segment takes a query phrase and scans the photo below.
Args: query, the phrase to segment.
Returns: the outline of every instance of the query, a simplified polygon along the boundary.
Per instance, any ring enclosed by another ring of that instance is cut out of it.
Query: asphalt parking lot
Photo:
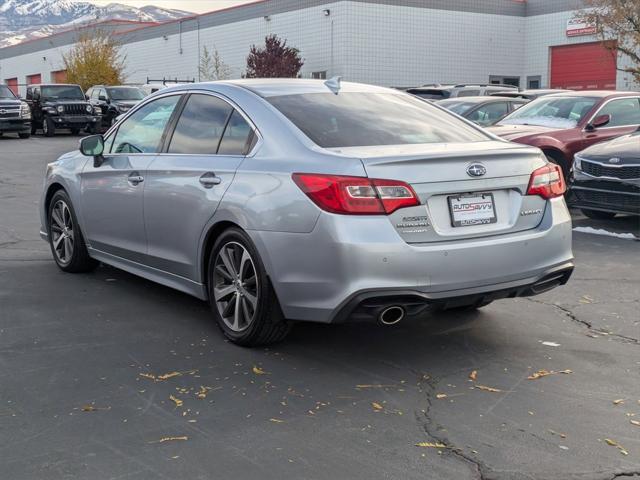
[[[575,232],[576,271],[568,285],[535,298],[499,301],[476,313],[441,314],[391,328],[374,325],[298,325],[286,342],[271,348],[248,350],[227,343],[210,317],[206,303],[104,265],[90,275],[68,275],[57,270],[46,244],[40,239],[37,206],[45,164],[77,146],[77,138],[65,135],[54,138],[0,139],[0,479],[286,479],[591,479],[640,478],[640,243],[631,239]],[[600,223],[576,215],[576,226],[640,235],[638,220],[627,216]]]

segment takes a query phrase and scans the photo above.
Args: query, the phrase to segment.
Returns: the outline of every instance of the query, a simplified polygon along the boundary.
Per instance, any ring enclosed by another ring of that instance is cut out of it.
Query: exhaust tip
[[[399,306],[392,306],[386,308],[380,313],[378,318],[380,323],[387,326],[394,325],[398,323],[403,319],[405,315],[405,309]]]

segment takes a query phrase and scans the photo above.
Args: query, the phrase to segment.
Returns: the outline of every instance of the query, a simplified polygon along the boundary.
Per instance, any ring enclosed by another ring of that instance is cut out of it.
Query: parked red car
[[[541,148],[550,160],[562,167],[566,178],[572,165],[576,153],[596,143],[634,132],[640,125],[640,92],[590,91],[580,91],[557,94],[540,97],[503,118],[499,123],[486,129],[494,134],[508,140]]]

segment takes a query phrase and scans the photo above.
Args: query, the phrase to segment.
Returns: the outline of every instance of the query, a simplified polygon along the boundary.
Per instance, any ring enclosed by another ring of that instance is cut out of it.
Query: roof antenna
[[[339,92],[341,88],[341,83],[342,77],[340,76],[335,76],[330,79],[324,82],[324,83],[334,94],[338,95]]]

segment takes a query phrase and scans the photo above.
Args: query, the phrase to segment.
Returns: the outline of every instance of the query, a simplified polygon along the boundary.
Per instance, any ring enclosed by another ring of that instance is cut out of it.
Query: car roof
[[[490,96],[468,96],[456,97],[438,101],[435,103],[441,104],[464,103],[488,103],[502,101],[527,101],[527,99],[500,96],[496,95]]]
[[[286,95],[312,93],[331,93],[324,80],[279,78],[277,79],[247,79],[233,80],[218,82],[208,82],[183,85],[182,88],[187,89],[202,89],[203,86],[219,84],[233,85],[247,89],[263,97],[279,96]],[[379,93],[390,93],[398,95],[402,95],[404,93],[394,89],[359,83],[349,82],[340,82],[340,92]]]
[[[571,91],[554,94],[549,96],[577,97],[596,97],[600,98],[613,97],[619,97],[636,95],[640,95],[640,92],[625,91],[605,90],[583,90],[579,91]]]
[[[42,83],[40,84],[33,84],[27,85],[27,87],[31,87],[58,86],[75,86],[79,87],[81,85],[76,84],[56,83]]]

